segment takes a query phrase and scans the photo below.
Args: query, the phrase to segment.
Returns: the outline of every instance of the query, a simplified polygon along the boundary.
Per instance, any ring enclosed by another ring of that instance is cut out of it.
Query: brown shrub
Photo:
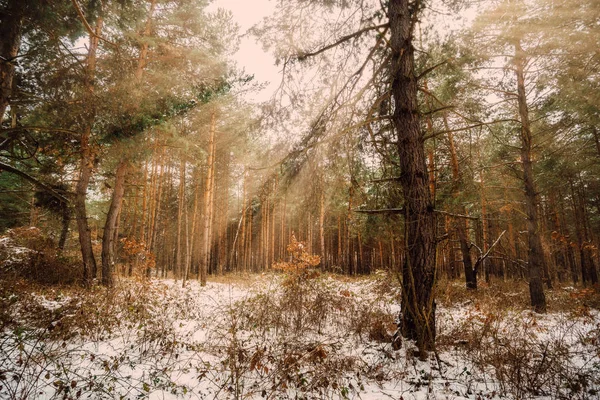
[[[82,273],[77,255],[59,251],[52,239],[42,233],[40,229],[33,227],[12,228],[5,236],[0,238],[0,273],[6,277],[23,278],[46,284],[70,284],[80,281]]]

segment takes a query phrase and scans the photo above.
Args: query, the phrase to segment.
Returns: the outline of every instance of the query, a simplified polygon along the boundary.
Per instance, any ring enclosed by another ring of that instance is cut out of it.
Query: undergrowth
[[[542,316],[529,312],[515,294],[524,289],[518,285],[509,288],[483,288],[476,293],[468,292],[457,285],[438,288],[438,352],[425,362],[415,359],[407,342],[402,350],[391,349],[400,295],[392,277],[383,271],[363,279],[348,279],[319,273],[309,262],[305,267],[284,269],[280,272],[211,283],[205,289],[193,282],[186,289],[174,282],[124,280],[113,290],[97,287],[86,290],[71,286],[44,286],[17,279],[10,281],[0,280],[0,320],[3,329],[0,338],[0,398],[14,399],[45,398],[67,399],[88,398],[193,398],[330,399],[369,398],[368,393],[380,393],[373,398],[421,398],[524,399],[544,397],[552,399],[597,399],[600,383],[600,324],[597,310],[590,308],[589,292],[567,289],[549,293],[563,309],[561,313]]]

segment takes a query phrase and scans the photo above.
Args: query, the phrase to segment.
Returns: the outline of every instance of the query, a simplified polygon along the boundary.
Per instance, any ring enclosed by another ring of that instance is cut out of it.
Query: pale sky
[[[240,26],[240,33],[242,36],[239,50],[233,57],[238,64],[240,68],[244,68],[247,74],[253,74],[257,82],[261,83],[266,82],[271,82],[261,93],[256,93],[250,94],[248,100],[259,101],[264,101],[269,99],[276,88],[279,84],[280,78],[280,69],[274,65],[274,58],[263,50],[261,44],[257,43],[256,39],[250,35],[246,35],[247,30],[273,12],[275,8],[275,2],[267,0],[214,0],[208,9],[211,10],[221,8],[232,11],[234,21]]]

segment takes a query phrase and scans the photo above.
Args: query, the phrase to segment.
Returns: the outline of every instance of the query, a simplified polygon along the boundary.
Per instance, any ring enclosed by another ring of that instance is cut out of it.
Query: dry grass
[[[530,309],[528,282],[521,280],[507,282],[495,281],[490,285],[480,284],[477,290],[467,290],[464,283],[459,281],[442,281],[438,283],[436,297],[439,304],[449,307],[460,305],[469,305],[490,311],[500,311],[509,310],[520,311]],[[545,289],[546,298],[549,312],[570,312],[579,313],[582,308],[589,308],[600,309],[600,288],[584,287],[574,287],[568,284],[556,283],[553,289]]]
[[[148,358],[177,357],[183,347],[195,353],[207,352],[220,361],[200,369],[199,380],[209,377],[219,383],[231,398],[267,393],[266,398],[288,398],[288,393],[304,393],[315,398],[344,398],[359,395],[363,383],[403,380],[416,389],[448,378],[448,371],[416,369],[407,349],[394,353],[390,345],[396,326],[399,292],[393,277],[381,272],[365,278],[313,273],[291,280],[278,272],[258,275],[234,274],[210,278],[210,282],[248,288],[248,296],[221,305],[216,317],[205,318],[193,299],[199,292],[171,288],[159,281],[153,282],[122,280],[115,290],[96,287],[86,290],[74,285],[48,286],[20,279],[0,280],[0,321],[5,332],[11,332],[18,340],[1,344],[14,355],[27,354],[18,348],[23,343],[43,342],[55,347],[41,354],[50,369],[63,358],[61,343],[79,341],[106,342],[117,337],[132,345],[123,349],[122,359],[139,366]],[[476,292],[466,290],[462,282],[442,282],[437,287],[439,322],[438,348],[442,361],[452,365],[454,379],[462,395],[469,395],[471,383],[491,387],[487,393],[520,400],[546,395],[557,399],[592,399],[600,385],[600,354],[589,349],[600,347],[600,327],[593,306],[597,300],[597,292],[587,289],[560,288],[547,292],[550,311],[561,310],[561,315],[538,316],[528,311],[527,286],[524,282],[498,283],[491,287],[483,286]],[[174,330],[174,320],[198,321],[210,327],[204,343],[184,343]],[[121,361],[105,357],[93,363],[107,363],[104,385],[116,378]],[[74,372],[68,370],[58,381],[57,393],[65,395]],[[90,380],[84,392],[93,394],[107,389]],[[359,353],[347,352],[348,344],[362,347]],[[173,384],[157,372],[166,385]],[[180,386],[168,386],[182,394]],[[178,368],[175,361],[167,368]],[[47,308],[46,300],[56,305]]]
[[[476,291],[467,291],[462,282],[443,282],[438,287],[438,301],[448,309],[458,311],[452,315],[463,315],[454,321],[444,321],[444,315],[440,316],[442,329],[437,340],[438,350],[455,356],[463,362],[469,362],[464,371],[481,381],[493,381],[497,386],[497,393],[517,399],[526,399],[543,396],[559,399],[592,399],[598,395],[597,389],[600,382],[600,353],[590,352],[590,344],[600,344],[600,325],[597,320],[597,312],[591,310],[598,307],[598,292],[592,288],[575,288],[565,285],[546,291],[549,314],[542,315],[531,312],[528,300],[528,287],[526,282],[495,282],[492,287],[482,286]]]

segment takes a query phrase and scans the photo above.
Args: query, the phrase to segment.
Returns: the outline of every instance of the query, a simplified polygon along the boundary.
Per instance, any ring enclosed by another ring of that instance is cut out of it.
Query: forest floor
[[[274,274],[220,277],[202,287],[194,280],[184,289],[174,280],[122,280],[116,289],[38,286],[21,281],[0,280],[0,399],[140,399],[477,399],[595,399],[600,393],[600,320],[598,292],[563,285],[547,293],[550,313],[540,316],[527,310],[527,286],[523,283],[499,283],[468,293],[459,282],[441,282],[438,287],[437,326],[438,350],[423,361],[416,357],[413,344],[405,342],[399,351],[390,346],[399,308],[398,286],[394,277],[382,272],[369,277],[355,278],[316,274],[290,277]]]

